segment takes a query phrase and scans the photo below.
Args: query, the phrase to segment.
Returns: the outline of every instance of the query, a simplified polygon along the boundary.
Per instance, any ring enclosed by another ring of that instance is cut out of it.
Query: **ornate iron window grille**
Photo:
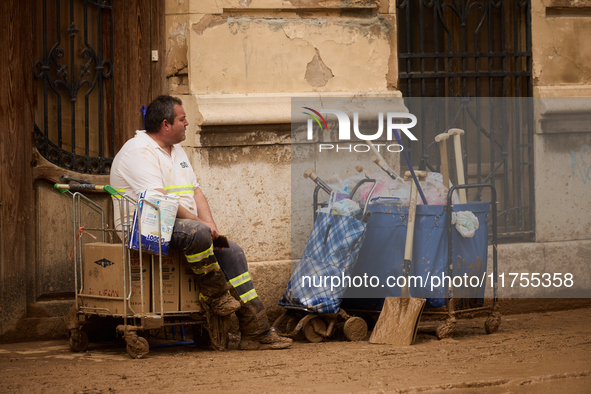
[[[499,195],[499,237],[529,240],[533,238],[535,229],[533,159],[533,119],[532,100],[523,99],[532,95],[531,4],[526,0],[397,0],[399,77],[399,90],[408,98],[446,97],[455,99],[457,105],[450,104],[442,111],[420,111],[421,105],[408,109],[413,113],[421,113],[423,127],[419,132],[420,146],[410,146],[410,154],[421,158],[421,166],[432,171],[440,171],[440,154],[434,136],[452,127],[463,128],[466,132],[462,138],[464,171],[474,183],[489,182],[501,189]],[[501,121],[497,115],[487,114],[484,97],[506,99],[506,110],[511,113],[511,123]],[[455,173],[454,161],[450,161],[450,172]],[[480,191],[470,198],[480,199]]]
[[[115,149],[114,124],[113,35],[113,8],[110,0],[70,0],[67,8],[61,8],[61,1],[36,0],[33,17],[35,54],[34,71],[37,92],[36,99],[35,140],[38,151],[51,162],[63,168],[82,173],[97,174],[109,173]],[[82,18],[82,27],[77,27]],[[42,31],[35,31],[40,26]]]

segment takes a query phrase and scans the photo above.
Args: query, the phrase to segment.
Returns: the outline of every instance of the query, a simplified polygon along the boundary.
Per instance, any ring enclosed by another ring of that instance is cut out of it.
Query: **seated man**
[[[156,98],[147,108],[145,116],[145,131],[136,131],[135,137],[126,142],[113,161],[110,178],[111,186],[135,199],[141,190],[154,189],[162,193],[179,195],[180,202],[171,240],[171,246],[182,251],[196,276],[200,287],[200,299],[207,303],[215,314],[225,316],[235,312],[240,322],[241,338],[239,349],[281,349],[291,346],[292,339],[280,337],[270,326],[265,310],[252,284],[244,252],[238,245],[230,241],[230,248],[213,248],[213,242],[219,235],[208,204],[200,188],[185,151],[178,143],[186,139],[185,131],[188,122],[180,99],[165,95]],[[119,200],[114,197],[115,225],[120,226],[119,209]],[[230,292],[231,285],[241,300],[233,297]]]

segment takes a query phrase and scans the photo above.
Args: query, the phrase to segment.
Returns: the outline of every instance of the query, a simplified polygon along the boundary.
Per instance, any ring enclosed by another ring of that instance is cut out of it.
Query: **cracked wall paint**
[[[197,94],[228,93],[300,92],[311,91],[384,91],[388,89],[387,79],[390,61],[390,32],[392,28],[389,19],[380,17],[360,18],[323,17],[319,18],[267,18],[211,16],[206,22],[196,18],[191,28],[190,53],[191,72],[200,77],[191,79],[191,91]],[[314,59],[318,50],[321,55],[322,63]],[[199,28],[193,27],[199,22]]]
[[[191,27],[192,31],[193,31],[198,35],[202,35],[205,30],[226,23],[225,18],[217,15],[204,15],[197,23],[193,23]]]
[[[562,1],[534,0],[532,4],[532,43],[533,75],[536,86],[542,86],[564,84],[588,84],[591,80],[591,48],[586,37],[591,36],[591,18],[585,17],[570,17],[576,15],[580,4]],[[547,12],[549,8],[559,6],[570,12],[565,16],[558,15],[548,16]]]
[[[330,79],[334,77],[332,72],[325,64],[321,59],[319,51],[318,52],[317,48],[314,57],[307,66],[305,76],[306,81],[312,86],[317,87],[321,87],[325,86]]]
[[[186,21],[180,22],[174,19],[169,21],[171,27],[168,29],[166,61],[165,72],[167,77],[175,76],[179,74],[182,70],[186,68],[188,64],[188,57],[187,53],[188,49],[187,42],[187,25]]]

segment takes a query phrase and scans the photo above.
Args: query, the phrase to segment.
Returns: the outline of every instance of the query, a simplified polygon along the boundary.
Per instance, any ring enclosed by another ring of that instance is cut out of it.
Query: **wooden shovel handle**
[[[443,183],[444,187],[449,188],[449,169],[447,149],[447,140],[450,137],[448,133],[443,133],[435,136],[435,141],[439,144],[441,160],[441,173],[443,177]]]
[[[464,185],[465,181],[463,161],[461,145],[461,137],[464,133],[464,130],[456,128],[452,128],[447,132],[454,137],[454,148],[456,164],[458,180],[458,185]],[[460,201],[463,205],[467,202],[466,189],[459,189]]]
[[[304,178],[309,178],[312,180],[319,186],[328,194],[331,194],[332,190],[323,180],[318,177],[313,168],[308,168],[304,173]]]
[[[412,252],[414,237],[414,227],[416,214],[417,192],[417,188],[415,184],[411,180],[411,189],[409,207],[408,219],[406,239],[405,245],[404,260],[412,261]],[[408,275],[406,272],[403,274]]]

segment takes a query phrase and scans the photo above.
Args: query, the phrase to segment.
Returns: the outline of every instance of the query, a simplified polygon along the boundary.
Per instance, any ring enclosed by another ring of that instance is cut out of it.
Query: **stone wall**
[[[167,52],[164,58],[170,93],[182,98],[191,125],[185,145],[204,191],[214,212],[218,228],[244,248],[259,292],[267,307],[275,304],[287,282],[292,258],[292,237],[300,250],[305,243],[313,222],[311,205],[314,184],[302,177],[305,165],[293,166],[290,129],[291,115],[290,98],[294,96],[327,97],[377,96],[401,97],[395,89],[397,70],[394,2],[296,0],[288,2],[276,0],[225,0],[219,1],[167,0],[166,7]],[[293,210],[292,197],[304,199],[305,208]],[[345,168],[336,159],[331,170]],[[292,223],[298,223],[292,235]],[[294,213],[298,220],[291,221]]]
[[[549,0],[532,1],[532,39],[534,84],[536,127],[535,132],[535,155],[536,241],[542,242],[591,239],[591,210],[587,202],[591,196],[591,100],[591,46],[585,38],[591,34],[591,1]]]
[[[292,96],[329,97],[377,96],[401,97],[397,89],[395,1],[241,0],[166,0],[167,53],[164,57],[170,92],[182,98],[191,124],[185,145],[221,230],[243,246],[251,263],[256,283],[268,306],[275,303],[285,284],[277,283],[278,278],[288,279],[291,260],[292,231],[305,233],[304,227],[312,228],[311,210],[295,212],[310,218],[301,228],[292,230],[291,196],[310,198],[314,185],[294,173],[289,124],[291,116],[289,102]],[[591,235],[591,210],[586,202],[591,184],[591,136],[589,110],[580,100],[574,115],[573,108],[543,100],[536,102],[535,161],[536,243],[569,241],[567,247],[584,250]],[[586,39],[591,32],[591,0],[532,0],[532,21],[534,95],[540,97],[590,97],[591,48]],[[500,270],[529,264],[524,253],[505,253],[499,263]],[[511,245],[510,250],[527,250],[532,244]]]

